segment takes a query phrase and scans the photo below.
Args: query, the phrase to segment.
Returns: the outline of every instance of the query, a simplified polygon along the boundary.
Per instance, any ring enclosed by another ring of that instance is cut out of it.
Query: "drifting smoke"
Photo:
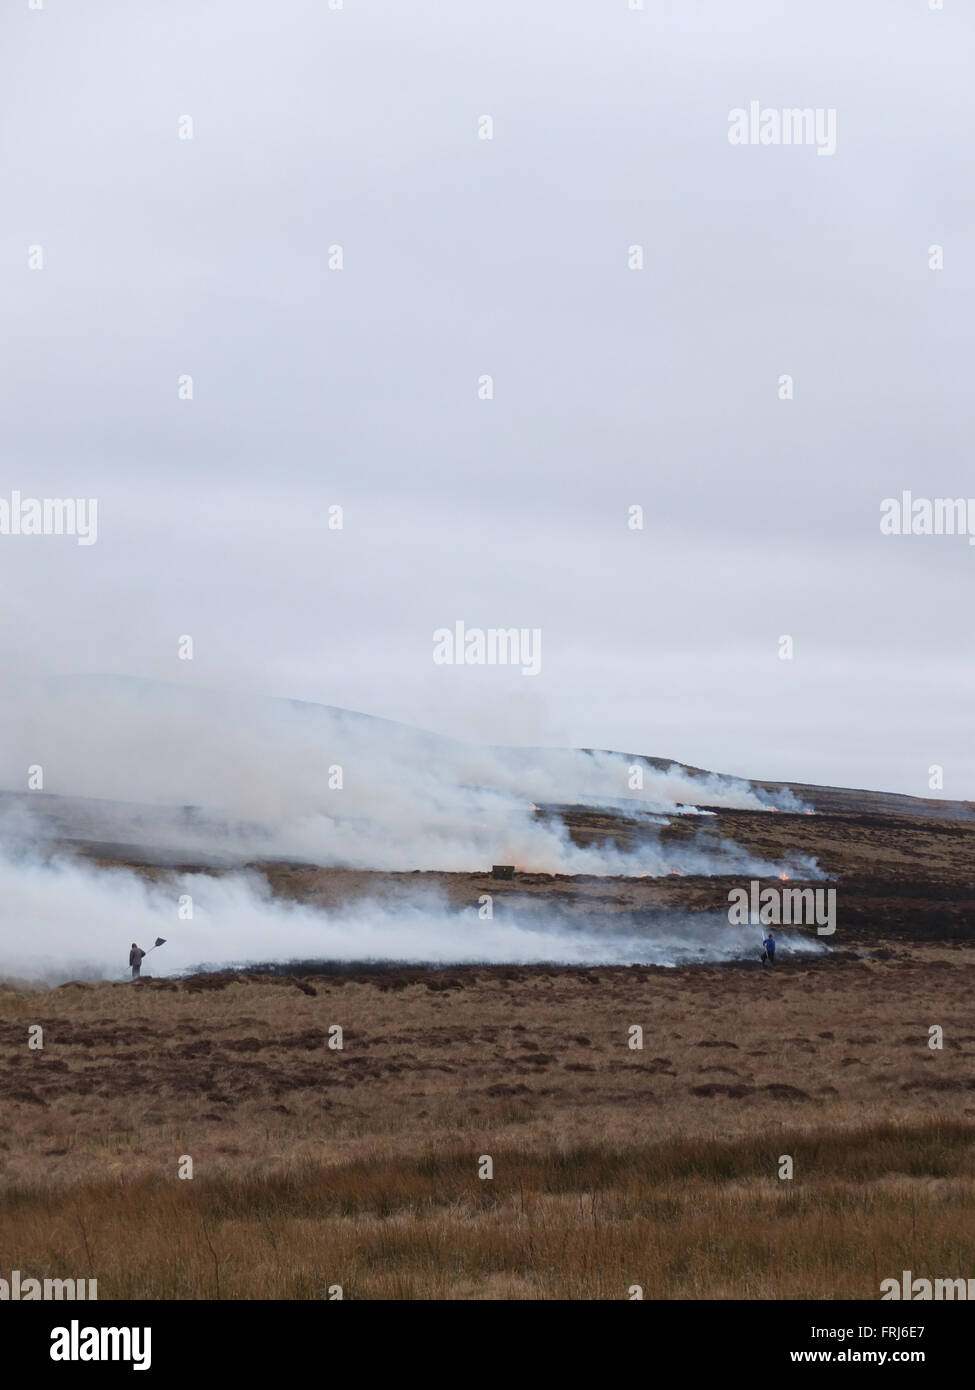
[[[612,753],[551,749],[492,749],[462,744],[417,729],[332,708],[116,679],[77,678],[11,687],[0,703],[0,788],[23,789],[29,766],[43,769],[43,792],[24,794],[4,828],[7,840],[67,839],[136,844],[194,856],[198,863],[242,862],[262,858],[299,858],[322,865],[385,869],[477,870],[493,862],[511,862],[526,870],[572,873],[767,873],[817,874],[812,864],[775,865],[752,860],[734,847],[714,840],[664,849],[652,836],[665,815],[695,814],[697,805],[755,810],[798,809],[791,792],[772,796],[735,779],[658,769],[645,759]],[[646,825],[647,841],[630,850],[612,843],[582,848],[572,842],[559,816],[537,816],[533,802],[615,807]]]
[[[579,926],[553,913],[507,910],[488,922],[428,897],[408,903],[357,903],[334,913],[273,898],[259,873],[221,872],[268,859],[298,859],[319,865],[385,870],[478,871],[493,863],[511,863],[526,871],[656,876],[668,873],[822,877],[813,860],[767,863],[718,838],[703,815],[695,834],[667,844],[660,838],[671,816],[697,815],[697,805],[777,810],[774,800],[744,783],[613,753],[536,749],[488,749],[458,743],[409,727],[322,706],[249,698],[114,679],[79,679],[9,687],[0,706],[0,922],[0,969],[7,975],[49,980],[120,975],[128,942],[165,938],[165,971],[260,960],[332,960],[676,963],[754,953],[754,932],[697,917],[650,926],[616,917]],[[573,843],[558,807],[612,809],[626,819],[625,842]],[[96,846],[102,859],[188,866],[214,870],[154,884],[127,869],[95,869],[64,852],[77,843]],[[181,893],[193,896],[193,919],[176,917]],[[43,789],[24,790],[29,768],[43,777]]]
[[[0,865],[0,978],[59,984],[71,979],[122,978],[130,940],[146,946],[161,935],[167,943],[145,961],[145,974],[168,975],[206,967],[245,966],[248,962],[309,960],[462,963],[642,964],[671,966],[758,958],[761,928],[730,925],[724,916],[670,914],[653,919],[611,918],[601,927],[589,916],[575,920],[545,908],[502,909],[493,920],[481,920],[476,909],[450,910],[433,894],[406,904],[361,901],[327,914],[308,905],[271,897],[264,881],[255,875],[182,875],[165,884],[148,881],[129,870],[99,870],[80,862],[1,856]],[[779,934],[780,955],[822,953],[826,949],[817,939],[794,933]],[[177,907],[180,895],[193,896],[193,920],[178,920]]]

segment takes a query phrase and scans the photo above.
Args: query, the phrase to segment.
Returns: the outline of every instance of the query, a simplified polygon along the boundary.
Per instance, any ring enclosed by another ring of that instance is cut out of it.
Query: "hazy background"
[[[975,797],[971,728],[973,551],[962,538],[882,538],[878,504],[886,495],[975,496],[970,432],[975,225],[971,172],[973,9],[957,0],[932,13],[924,0],[647,0],[644,13],[619,0],[349,0],[336,12],[320,0],[93,0],[29,10],[25,0],[0,15],[0,286],[2,314],[0,495],[98,497],[98,542],[0,536],[0,648],[6,674],[108,673],[324,701],[480,742],[609,747],[669,757],[739,775],[841,783],[928,795],[928,765],[945,765],[945,797]],[[766,106],[837,107],[837,151],[729,146],[728,111],[754,99]],[[455,623],[542,629],[542,670],[434,667],[432,631]],[[930,244],[945,245],[945,271],[927,269]],[[494,376],[495,400],[477,400],[479,374]],[[777,399],[779,374],[794,375],[795,400]],[[645,530],[627,529],[627,507],[644,506]],[[645,270],[626,269],[631,244],[644,245]],[[195,660],[177,660],[179,635],[193,635]],[[345,508],[345,530],[327,529],[329,505]],[[795,660],[778,660],[779,635],[794,637]],[[182,373],[193,375],[193,402],[176,398]],[[27,270],[28,246],[40,244],[45,269]],[[343,246],[344,270],[326,269],[331,244]],[[476,137],[483,114],[496,123],[492,142]],[[192,116],[194,139],[177,139],[180,116]]]

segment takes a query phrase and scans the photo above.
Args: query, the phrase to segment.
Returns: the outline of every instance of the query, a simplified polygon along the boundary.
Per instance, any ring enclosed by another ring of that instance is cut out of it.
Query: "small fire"
[[[789,881],[789,876],[784,872],[779,875],[780,881]]]
[[[668,871],[671,876],[682,876],[681,871],[675,870]]]

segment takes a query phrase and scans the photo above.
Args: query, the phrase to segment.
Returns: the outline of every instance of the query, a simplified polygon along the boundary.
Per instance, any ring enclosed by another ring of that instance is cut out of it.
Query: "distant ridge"
[[[245,719],[265,708],[286,707],[311,725],[316,718],[325,716],[343,725],[374,729],[376,738],[392,741],[404,733],[426,743],[430,756],[435,757],[438,745],[447,748],[466,742],[385,717],[309,701],[147,679],[138,677],[95,674],[42,677],[7,684],[20,684],[55,694],[77,691],[129,692],[148,706],[153,700],[171,700],[173,707],[222,708],[228,719],[237,716]],[[975,802],[921,797],[900,793],[751,778],[705,769],[673,759],[608,749],[565,750],[551,746],[485,745],[495,751],[523,751],[527,757],[548,752],[612,753],[616,756],[641,761],[662,772],[675,768],[693,780],[705,781],[716,776],[772,794],[791,790],[801,801],[821,814],[858,815],[968,821],[975,819]],[[74,824],[82,810],[82,798],[55,798],[44,807],[47,817],[58,817],[59,812]],[[14,801],[38,808],[37,794],[0,789],[0,800],[10,806]],[[119,815],[125,803],[102,802],[99,808],[103,814]],[[696,805],[709,808],[707,785]],[[52,803],[61,799],[60,809]]]
[[[717,773],[673,760],[643,755],[625,755],[636,756],[661,771],[676,767],[691,777],[704,779],[715,776],[744,781],[753,787],[773,794],[788,789],[809,806],[821,813],[914,817],[955,820],[975,820],[975,803],[968,801],[917,797],[907,794],[794,782],[775,781],[752,778],[737,778],[732,774]],[[705,808],[708,802],[704,799],[697,803]]]

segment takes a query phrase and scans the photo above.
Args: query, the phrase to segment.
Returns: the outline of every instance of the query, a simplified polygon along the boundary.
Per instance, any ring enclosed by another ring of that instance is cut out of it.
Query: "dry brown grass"
[[[975,1127],[944,1122],[918,1128],[885,1127],[808,1136],[781,1132],[734,1144],[693,1140],[622,1150],[602,1147],[545,1153],[498,1152],[492,1181],[479,1180],[474,1150],[312,1167],[270,1177],[215,1177],[183,1182],[149,1179],[83,1185],[62,1202],[42,1186],[9,1192],[0,1204],[4,1262],[26,1274],[94,1273],[102,1298],[324,1298],[338,1284],[345,1298],[626,1298],[632,1284],[641,1284],[646,1298],[877,1298],[880,1280],[906,1268],[965,1278],[973,1267],[975,1240],[970,1220],[975,1190]],[[777,1178],[779,1154],[792,1153],[797,1177],[790,1182]]]
[[[0,1047],[4,1124],[0,1145],[0,1274],[85,1275],[90,1254],[101,1297],[214,1297],[266,1297],[323,1297],[337,1283],[348,1297],[621,1298],[637,1283],[648,1297],[877,1297],[879,1280],[907,1268],[944,1278],[974,1275],[975,1035],[972,950],[919,945],[870,962],[790,967],[775,972],[518,969],[473,969],[280,983],[242,982],[203,992],[143,985],[0,992]],[[646,1031],[642,1052],[627,1048],[627,1028],[636,1022]],[[44,1051],[27,1050],[27,1027],[45,1027]],[[332,1022],[346,1030],[342,1053],[325,1046]],[[926,1046],[931,1023],[946,1029],[943,1052]],[[177,1162],[186,1153],[195,1161],[193,1181],[177,1179]],[[795,1158],[795,1180],[778,1179],[778,1157]],[[476,1177],[481,1153],[494,1157],[494,1180]]]

